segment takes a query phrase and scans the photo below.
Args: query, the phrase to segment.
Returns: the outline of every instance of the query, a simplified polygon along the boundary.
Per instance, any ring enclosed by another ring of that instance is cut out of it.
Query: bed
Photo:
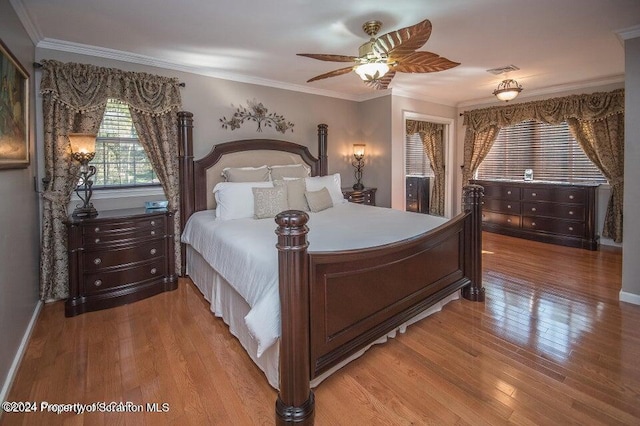
[[[464,188],[463,202],[464,212],[448,221],[422,215],[339,202],[333,197],[333,208],[311,213],[298,210],[284,210],[271,219],[229,221],[223,226],[215,220],[216,200],[212,190],[222,180],[221,173],[226,168],[301,165],[309,170],[307,185],[336,180],[328,172],[328,127],[323,124],[318,126],[318,157],[313,156],[305,146],[285,141],[261,139],[235,141],[216,145],[208,155],[198,160],[193,159],[193,115],[188,112],[179,112],[179,153],[182,227],[183,231],[182,266],[212,306],[212,311],[221,316],[279,393],[275,406],[276,422],[312,424],[315,410],[313,387],[326,376],[367,349],[434,311],[459,294],[471,301],[484,301],[481,279],[481,207],[482,187],[471,185]],[[395,227],[391,237],[377,232],[371,240],[355,238],[332,241],[324,230],[328,224],[341,225],[341,229],[358,228],[353,216],[392,223]],[[237,286],[235,281],[250,281],[255,275],[274,282],[268,307],[255,297],[256,288]],[[230,277],[233,271],[224,269],[233,251],[241,254],[247,264],[235,269],[246,274],[239,277]],[[274,322],[258,316],[252,329],[250,318],[257,311],[273,311],[273,298],[281,316]],[[216,238],[204,232],[227,237],[234,247],[215,246],[208,251],[202,249]],[[271,235],[271,242],[241,236],[239,228],[245,228],[253,235]],[[270,268],[261,267],[250,273],[249,264],[268,262]],[[256,327],[267,329],[266,338],[257,338]],[[258,252],[257,260],[247,255],[253,247]],[[268,268],[273,269],[268,278],[261,277]]]

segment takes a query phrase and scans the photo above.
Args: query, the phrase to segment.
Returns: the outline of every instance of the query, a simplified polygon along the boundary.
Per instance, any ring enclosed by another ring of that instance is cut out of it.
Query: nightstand
[[[346,199],[350,202],[362,204],[375,206],[375,195],[377,188],[365,188],[361,190],[355,190],[351,188],[342,188],[342,192],[345,199]]]
[[[91,311],[123,305],[166,291],[176,289],[178,281],[175,272],[174,239],[174,213],[165,210],[149,211],[142,209],[127,209],[125,210],[101,211],[97,217],[84,219],[69,217],[66,223],[68,235],[69,277],[70,293],[65,305],[65,315],[69,317]]]

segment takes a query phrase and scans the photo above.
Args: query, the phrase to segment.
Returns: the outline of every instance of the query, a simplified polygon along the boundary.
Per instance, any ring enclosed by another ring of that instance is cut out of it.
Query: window
[[[139,142],[137,133],[133,124],[128,105],[114,99],[109,98],[96,140],[96,155],[90,163],[96,167],[96,173],[93,188],[111,188],[159,185],[159,181],[147,156],[142,146]]]
[[[599,170],[588,158],[571,133],[568,124],[564,122],[558,125],[553,125],[532,121],[526,121],[514,126],[506,127],[501,129],[496,140],[489,153],[478,168],[477,175],[478,179],[494,179],[498,178],[523,179],[524,169],[533,169],[533,178],[537,180],[560,181],[577,181],[606,183],[606,180]]]
[[[406,135],[406,176],[421,176],[434,177],[434,173],[431,167],[429,159],[424,150],[422,140],[419,134],[417,133],[410,135]]]

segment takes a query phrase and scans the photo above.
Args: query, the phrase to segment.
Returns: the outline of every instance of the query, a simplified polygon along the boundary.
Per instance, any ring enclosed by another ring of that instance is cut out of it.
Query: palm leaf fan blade
[[[327,54],[317,54],[299,53],[296,55],[310,58],[324,61],[337,62],[354,62],[357,58],[350,56],[343,55]]]
[[[412,53],[423,46],[427,42],[430,37],[432,29],[432,25],[429,20],[425,20],[412,26],[393,31],[378,37],[373,46],[373,50],[380,55],[399,56],[404,56]]]
[[[345,74],[346,74],[352,71],[353,67],[347,67],[340,69],[336,70],[323,74],[314,77],[308,80],[307,82],[311,82],[331,77],[339,76]]]
[[[394,71],[408,73],[426,73],[442,71],[458,66],[460,63],[448,60],[448,59],[431,52],[414,52],[414,53],[403,57],[402,59],[398,59],[398,64],[394,67]]]

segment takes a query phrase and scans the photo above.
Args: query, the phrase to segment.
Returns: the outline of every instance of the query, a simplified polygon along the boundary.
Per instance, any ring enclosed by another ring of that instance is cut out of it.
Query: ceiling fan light
[[[377,80],[381,78],[388,72],[390,68],[388,64],[383,62],[371,62],[363,64],[357,65],[353,70],[359,75],[362,80],[367,81]]]
[[[511,79],[507,79],[502,81],[497,88],[493,93],[499,100],[507,102],[516,98],[523,89],[515,80]]]

